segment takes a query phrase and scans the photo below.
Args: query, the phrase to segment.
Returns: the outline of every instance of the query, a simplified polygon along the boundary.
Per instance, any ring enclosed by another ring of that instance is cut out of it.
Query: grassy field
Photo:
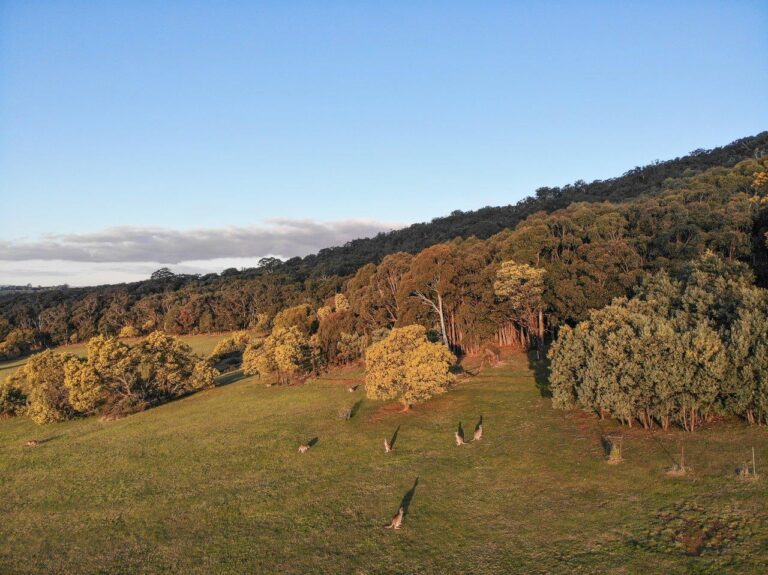
[[[297,387],[267,387],[256,379],[239,380],[115,422],[103,423],[94,418],[40,427],[24,419],[0,421],[0,573],[392,573],[764,573],[768,559],[768,475],[757,481],[737,480],[734,469],[756,448],[758,466],[768,471],[768,437],[765,430],[728,422],[696,434],[627,431],[583,414],[553,411],[525,357],[517,354],[504,365],[461,383],[454,391],[406,413],[346,390],[362,373],[347,369]],[[601,439],[619,430],[623,434],[624,463],[606,465]],[[463,448],[454,446],[453,433],[460,421],[469,437],[482,414],[486,437]],[[691,473],[683,478],[665,475],[683,443]],[[402,503],[408,508],[402,531],[382,529]],[[398,430],[394,453],[384,455],[382,441]],[[297,454],[297,445],[316,437],[318,443],[304,455]],[[338,420],[337,410],[356,405],[350,421]],[[44,442],[34,449],[23,446],[32,437]]]

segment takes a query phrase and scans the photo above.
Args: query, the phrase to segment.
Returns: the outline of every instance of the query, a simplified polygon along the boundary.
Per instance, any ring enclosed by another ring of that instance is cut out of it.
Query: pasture
[[[526,356],[518,353],[501,366],[462,381],[453,391],[402,414],[393,406],[365,399],[363,387],[351,394],[347,387],[363,379],[360,369],[339,370],[300,386],[280,387],[232,374],[221,380],[223,385],[108,424],[94,417],[41,427],[24,418],[0,420],[0,571],[4,573],[369,573],[764,573],[768,558],[768,437],[766,430],[728,421],[693,434],[633,431],[583,414],[554,411],[542,391],[544,383]],[[623,463],[606,465],[603,438],[617,433],[623,436]],[[485,432],[483,440],[456,448],[453,435],[460,421],[468,439],[482,414]],[[735,467],[749,457],[756,447],[759,481],[737,479]],[[682,478],[665,475],[683,444],[691,472]],[[402,530],[383,529],[401,504],[407,508]],[[210,351],[216,338],[201,336],[192,342],[198,352]],[[393,452],[385,455],[382,442],[396,433]],[[306,454],[297,453],[299,444],[317,439]],[[352,408],[351,420],[337,417],[342,408]],[[30,438],[41,442],[36,448],[24,447]]]

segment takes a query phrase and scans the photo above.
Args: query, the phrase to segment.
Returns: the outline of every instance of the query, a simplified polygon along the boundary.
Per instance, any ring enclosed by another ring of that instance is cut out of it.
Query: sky
[[[188,274],[251,266],[262,256],[291,257],[460,210],[514,203],[541,187],[617,176],[638,165],[721,145],[768,128],[768,1],[691,2],[424,2],[391,2],[53,1],[0,0],[0,284],[88,285],[144,279],[161,265]]]

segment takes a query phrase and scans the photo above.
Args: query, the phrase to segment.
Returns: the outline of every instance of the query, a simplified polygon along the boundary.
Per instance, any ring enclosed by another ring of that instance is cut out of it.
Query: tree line
[[[765,159],[744,161],[731,168],[715,168],[701,174],[667,180],[661,192],[624,203],[577,203],[552,213],[538,212],[524,221],[485,240],[456,238],[427,248],[415,254],[400,252],[384,257],[378,264],[368,263],[348,277],[333,276],[296,281],[281,271],[259,274],[249,279],[216,277],[187,284],[176,276],[88,292],[82,298],[71,300],[62,292],[46,292],[41,300],[3,301],[0,331],[8,358],[50,345],[87,340],[97,335],[113,336],[128,328],[134,336],[161,330],[171,334],[219,332],[270,327],[279,311],[305,303],[315,311],[342,292],[350,304],[318,337],[324,338],[329,361],[334,361],[340,333],[361,335],[369,341],[377,330],[419,323],[434,331],[457,353],[477,350],[483,341],[523,346],[539,340],[545,331],[551,337],[559,326],[587,320],[589,310],[604,307],[615,297],[628,296],[644,275],[663,269],[676,273],[707,249],[729,260],[750,264],[761,286],[766,276],[765,237],[768,221],[764,197],[766,186],[759,176],[766,171]],[[525,297],[508,297],[501,281],[531,285],[522,277],[502,277],[506,274],[525,275],[525,265],[535,269],[540,290]]]
[[[661,192],[622,203],[576,203],[552,213],[541,212],[487,239],[455,238],[415,253],[399,252],[360,267],[352,277],[308,278],[298,282],[278,270],[251,278],[169,287],[180,280],[172,274],[154,278],[136,302],[119,289],[106,301],[100,315],[92,298],[106,297],[101,291],[88,294],[85,308],[70,309],[66,326],[75,327],[76,338],[91,337],[86,361],[49,352],[32,358],[13,385],[4,387],[8,401],[23,393],[39,419],[104,410],[130,411],[209,384],[220,361],[241,354],[243,371],[287,383],[366,356],[373,382],[379,372],[384,383],[371,386],[373,396],[384,397],[391,393],[408,403],[441,391],[448,382],[446,360],[431,344],[459,356],[496,344],[528,349],[560,334],[552,349],[553,390],[558,406],[578,406],[645,426],[678,424],[690,430],[719,413],[733,413],[752,421],[765,421],[764,374],[755,367],[753,357],[761,357],[758,339],[764,336],[764,290],[754,283],[765,272],[766,218],[768,211],[768,157],[665,181]],[[199,331],[244,330],[224,339],[206,363],[185,356],[171,335]],[[56,384],[39,401],[32,391],[40,358],[42,368],[56,373]],[[5,322],[5,343],[15,330],[31,330],[38,339],[53,339],[59,331]],[[388,372],[387,364],[400,365],[412,381],[423,381],[420,392],[402,389],[402,380]],[[643,379],[674,364],[674,384]],[[175,376],[149,370],[153,361],[161,368],[168,362],[185,367]],[[111,365],[133,375],[129,386],[105,369]],[[132,336],[152,334],[133,346],[116,339],[113,334]],[[409,357],[392,357],[392,346],[409,350]]]
[[[201,333],[247,329],[257,323],[259,316],[273,317],[280,309],[305,302],[317,306],[329,296],[342,290],[345,282],[367,264],[379,265],[386,256],[398,253],[415,255],[431,245],[470,242],[479,239],[498,243],[522,241],[508,236],[511,229],[525,226],[532,242],[545,240],[550,250],[555,242],[571,240],[571,245],[559,246],[566,254],[582,245],[595,243],[594,233],[567,229],[559,230],[558,225],[576,225],[602,211],[601,221],[587,225],[612,226],[611,218],[616,218],[620,234],[660,235],[654,239],[641,237],[639,251],[625,250],[625,259],[642,258],[641,269],[661,258],[676,260],[696,251],[686,248],[688,231],[682,229],[695,206],[690,197],[679,203],[679,207],[668,202],[658,207],[641,201],[635,205],[646,214],[630,214],[609,205],[625,205],[635,198],[656,196],[715,166],[732,167],[739,161],[768,154],[768,131],[710,151],[698,150],[684,157],[636,168],[619,177],[590,183],[579,182],[560,188],[544,188],[515,205],[462,212],[367,239],[356,240],[343,246],[321,250],[318,254],[284,261],[265,257],[258,268],[198,276],[174,274],[166,270],[144,282],[88,288],[70,288],[18,294],[0,294],[0,315],[14,329],[32,330],[15,334],[5,352],[0,345],[0,357],[7,359],[43,347],[87,340],[96,335],[117,335],[127,324],[144,334],[160,329],[172,334]],[[619,290],[611,281],[627,284],[636,281],[630,272],[638,266],[633,260],[616,264],[625,269],[625,277],[612,280],[594,277],[599,289]],[[593,303],[575,301],[576,310],[557,310],[557,321],[584,319],[583,311]],[[702,214],[693,214],[692,234],[708,230]],[[761,260],[761,270],[768,266],[764,245],[753,246],[753,256]],[[592,253],[586,266],[601,265],[599,253]],[[681,253],[670,253],[670,242],[677,242]],[[536,265],[536,259],[523,252],[525,263]],[[758,281],[768,280],[764,272],[758,270]],[[554,256],[546,250],[540,254],[542,258]],[[0,324],[0,343],[6,339]],[[768,218],[763,216],[762,227],[768,227]],[[579,237],[557,237],[560,233]]]

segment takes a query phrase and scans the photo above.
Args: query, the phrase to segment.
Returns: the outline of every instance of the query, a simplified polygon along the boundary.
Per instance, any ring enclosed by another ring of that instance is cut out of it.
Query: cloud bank
[[[380,232],[398,228],[398,224],[368,220],[317,221],[313,220],[272,219],[259,226],[178,230],[154,227],[120,226],[84,234],[50,234],[35,240],[14,241],[0,240],[0,284],[53,284],[88,285],[145,279],[156,267],[168,266],[180,273],[203,273],[219,271],[228,267],[253,267],[261,257],[272,256],[287,258],[306,255],[359,238],[370,237]]]

